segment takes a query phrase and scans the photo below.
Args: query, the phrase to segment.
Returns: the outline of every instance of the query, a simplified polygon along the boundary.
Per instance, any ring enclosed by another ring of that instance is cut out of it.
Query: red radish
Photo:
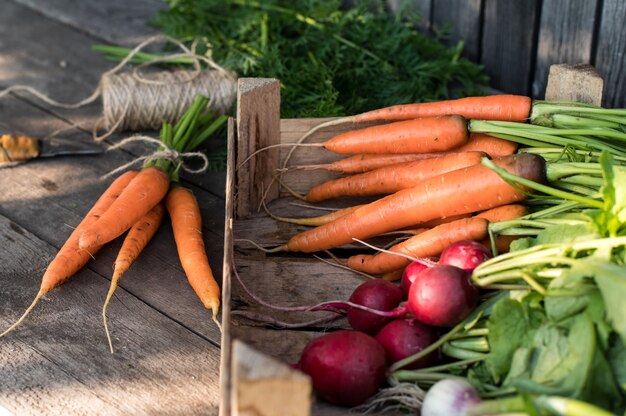
[[[421,351],[436,341],[438,337],[434,329],[413,318],[402,318],[393,320],[383,327],[378,333],[375,338],[384,348],[386,352],[387,362],[391,364]],[[410,369],[414,369],[427,367],[433,365],[437,360],[437,351],[434,351],[405,368]]]
[[[342,330],[324,335],[309,342],[303,350],[298,367],[311,377],[314,390],[318,396],[331,403],[342,406],[355,406],[360,404],[376,393],[384,381],[387,368],[384,348],[372,337],[359,331],[349,330]]]
[[[402,289],[395,284],[381,279],[373,279],[365,282],[358,286],[349,298],[349,302],[364,306],[379,311],[388,311],[397,307],[403,299]],[[347,315],[348,321],[353,329],[361,331],[373,335],[377,333],[390,319],[367,311],[350,307]]]
[[[415,318],[428,325],[443,327],[450,327],[456,325],[468,316],[476,305],[478,300],[478,289],[471,283],[469,273],[456,267],[447,265],[437,265],[420,273],[411,286],[407,304],[408,310]]]
[[[442,265],[448,265],[460,268],[470,273],[479,265],[492,257],[491,252],[483,245],[477,242],[469,240],[463,240],[450,244],[441,254],[438,263]]]
[[[405,298],[408,296],[409,290],[411,285],[417,276],[424,270],[429,267],[420,262],[412,262],[405,268],[402,275],[401,284]]]

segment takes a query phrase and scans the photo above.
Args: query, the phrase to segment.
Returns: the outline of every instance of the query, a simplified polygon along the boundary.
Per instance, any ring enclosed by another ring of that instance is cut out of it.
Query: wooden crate
[[[347,299],[363,278],[354,273],[327,264],[310,255],[287,253],[265,254],[243,238],[264,245],[277,245],[305,228],[276,221],[257,209],[264,190],[273,178],[275,170],[280,167],[290,147],[275,148],[261,153],[244,164],[244,160],[255,151],[268,145],[293,142],[325,119],[279,119],[280,101],[278,80],[247,78],[239,81],[237,118],[229,120],[229,162],[227,174],[227,186],[222,318],[223,326],[221,379],[222,397],[221,415],[345,415],[349,410],[332,406],[313,399],[309,378],[285,365],[295,363],[306,343],[328,328],[348,327],[345,319],[326,324],[315,325],[308,329],[278,329],[262,326],[240,315],[244,313],[267,315],[281,321],[302,322],[320,318],[322,313],[283,313],[263,307],[246,295],[234,276],[231,262],[233,258],[240,276],[248,288],[265,301],[282,306],[312,305],[324,300]],[[277,215],[290,217],[320,215],[324,212],[292,205],[299,200],[288,196],[275,183],[267,194],[268,208]],[[284,183],[293,190],[304,192],[309,186],[336,175],[320,170],[284,174]],[[334,160],[339,157],[319,148],[300,148],[293,153],[290,164],[310,164]],[[308,139],[307,143],[319,142],[349,128],[344,126],[326,129]],[[260,361],[264,363],[262,372],[258,367]]]
[[[275,221],[259,208],[262,196],[291,147],[274,147],[248,159],[258,149],[279,144],[293,143],[314,126],[328,119],[280,119],[280,88],[278,80],[245,78],[239,80],[237,119],[229,120],[229,158],[226,189],[226,209],[222,320],[223,324],[221,380],[222,397],[221,416],[349,415],[355,412],[313,400],[309,378],[287,367],[288,363],[296,363],[305,344],[328,328],[348,327],[345,319],[326,324],[320,324],[307,329],[278,329],[256,324],[241,314],[270,316],[278,321],[301,322],[323,316],[319,313],[284,313],[264,307],[247,295],[237,281],[232,265],[236,264],[239,275],[249,289],[260,298],[275,305],[290,306],[312,305],[327,300],[346,299],[364,279],[355,273],[325,263],[309,254],[282,253],[265,254],[249,241],[265,246],[280,245],[305,227]],[[602,85],[597,83],[595,69],[559,65],[552,68],[547,99],[587,101],[598,105],[602,94]],[[304,208],[275,182],[266,194],[267,207],[276,215],[291,217],[321,215],[320,211]],[[303,194],[312,185],[336,176],[322,170],[288,172],[283,177],[283,185]],[[300,147],[293,154],[289,165],[302,165],[328,162],[340,158],[318,147]],[[321,142],[352,127],[344,124],[321,130],[308,139],[307,143]],[[592,96],[579,97],[580,89],[593,90]],[[348,247],[344,250],[355,250],[358,246]],[[348,204],[358,201],[343,201]]]

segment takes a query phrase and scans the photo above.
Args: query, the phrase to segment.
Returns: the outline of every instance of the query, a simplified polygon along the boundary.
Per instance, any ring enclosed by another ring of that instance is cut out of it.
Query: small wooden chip
[[[588,64],[558,64],[551,65],[545,95],[546,100],[574,101],[588,104],[601,105],[603,91],[604,81],[593,66]]]
[[[232,387],[231,408],[233,416],[310,416],[312,403],[312,387],[310,377],[278,361],[255,350],[241,341],[234,340],[232,347]]]

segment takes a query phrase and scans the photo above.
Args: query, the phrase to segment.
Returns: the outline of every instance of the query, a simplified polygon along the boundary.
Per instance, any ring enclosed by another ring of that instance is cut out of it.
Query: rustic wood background
[[[542,100],[544,94],[550,65],[560,63],[578,64],[585,63],[594,65],[605,81],[604,107],[626,107],[626,31],[623,26],[626,19],[626,1],[622,0],[387,0],[393,10],[405,2],[418,11],[423,19],[422,28],[427,31],[438,32],[444,30],[448,32],[450,45],[462,40],[465,44],[464,55],[471,60],[482,64],[491,79],[491,87],[505,92],[528,95]]]
[[[220,398],[219,373],[221,334],[187,282],[178,259],[170,226],[167,220],[125,277],[110,305],[108,316],[116,354],[109,353],[100,314],[112,271],[112,263],[121,244],[120,238],[101,250],[86,267],[66,283],[45,297],[21,327],[0,340],[0,415],[217,415]],[[157,32],[146,22],[166,5],[160,0],[118,0],[96,1],[56,0],[0,0],[0,89],[17,84],[28,84],[59,100],[74,103],[91,94],[102,73],[114,65],[91,50],[92,44],[107,43],[132,46]],[[16,320],[35,295],[44,269],[77,223],[109,183],[100,176],[150,150],[140,146],[93,156],[40,159],[0,171],[0,329]],[[76,124],[91,126],[102,112],[99,102],[77,110],[51,108],[25,93],[0,99],[0,131],[28,134],[42,138],[58,129]],[[223,247],[225,173],[206,173],[185,178],[183,183],[194,191],[202,206],[204,240],[217,276],[221,275]],[[89,126],[62,134],[78,141],[92,142]],[[106,145],[118,142],[126,133],[108,138]]]

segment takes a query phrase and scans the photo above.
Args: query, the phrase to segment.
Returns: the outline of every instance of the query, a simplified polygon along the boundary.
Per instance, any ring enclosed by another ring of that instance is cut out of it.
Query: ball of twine
[[[191,71],[181,71],[167,71],[153,72],[149,79],[155,82],[145,82],[145,78],[141,78],[132,73],[109,74],[102,77],[101,84],[103,111],[101,123],[106,130],[124,131],[129,130],[158,129],[164,121],[173,123],[177,121],[200,94],[209,98],[208,108],[217,114],[225,114],[234,104],[236,97],[236,78],[226,71],[202,71],[193,76]]]

